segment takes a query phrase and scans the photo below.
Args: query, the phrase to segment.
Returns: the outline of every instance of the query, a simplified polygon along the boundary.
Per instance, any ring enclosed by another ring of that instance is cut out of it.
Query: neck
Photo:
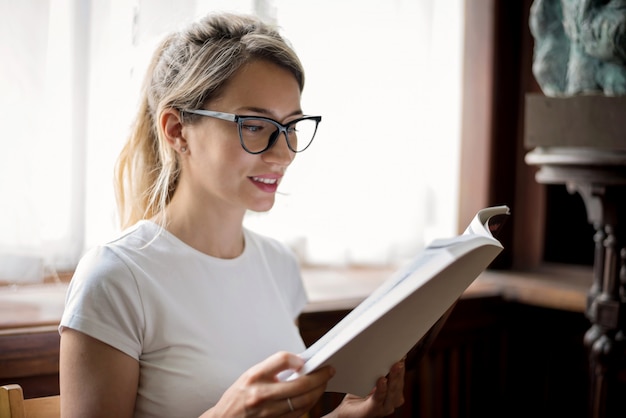
[[[182,241],[199,251],[217,258],[230,259],[235,258],[242,254],[244,248],[243,225],[243,217],[246,211],[242,209],[224,208],[214,202],[202,202],[202,204],[190,204],[177,191],[166,209],[167,224],[166,229]]]

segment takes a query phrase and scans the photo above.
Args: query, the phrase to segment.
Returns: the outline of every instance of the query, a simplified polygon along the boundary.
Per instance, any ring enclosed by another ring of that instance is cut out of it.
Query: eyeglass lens
[[[280,131],[279,126],[267,120],[251,118],[240,121],[239,129],[242,142],[244,147],[248,152],[255,153],[260,153],[271,147],[279,138]],[[300,152],[307,148],[313,140],[317,127],[317,121],[313,119],[303,119],[294,124],[289,125],[287,139],[289,147],[293,152]]]

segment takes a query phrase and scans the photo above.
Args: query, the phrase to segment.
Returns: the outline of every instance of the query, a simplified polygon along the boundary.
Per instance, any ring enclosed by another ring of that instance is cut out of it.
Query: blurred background
[[[137,104],[139,87],[152,51],[165,34],[210,11],[225,10],[256,14],[277,24],[299,54],[307,72],[302,106],[305,113],[324,115],[313,146],[297,157],[282,185],[274,210],[264,214],[250,213],[245,220],[248,227],[285,241],[297,250],[303,264],[341,266],[398,264],[435,238],[453,235],[457,229],[462,46],[464,3],[460,0],[320,0],[316,1],[260,0],[58,0],[2,0],[0,6],[0,121],[2,128],[0,159],[0,276],[27,279],[57,271],[71,271],[85,250],[118,234],[113,186],[113,165],[127,135]]]

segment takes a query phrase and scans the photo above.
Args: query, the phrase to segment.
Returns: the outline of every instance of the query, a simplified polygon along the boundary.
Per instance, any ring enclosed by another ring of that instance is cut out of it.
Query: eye
[[[264,127],[262,123],[254,122],[248,122],[244,124],[242,124],[242,129],[251,134],[260,133],[262,132],[265,127]]]
[[[303,124],[303,120],[299,119],[300,120],[292,121],[287,127],[287,133],[290,135],[298,134],[299,133],[301,129],[300,129]]]
[[[249,118],[241,121],[241,131],[244,136],[254,137],[258,136],[265,137],[278,128],[274,124],[264,119]]]

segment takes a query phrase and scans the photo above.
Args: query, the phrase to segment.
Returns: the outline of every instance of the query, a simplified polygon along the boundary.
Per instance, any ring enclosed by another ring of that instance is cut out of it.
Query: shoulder
[[[86,252],[79,262],[72,280],[95,276],[119,276],[120,274],[129,271],[126,265],[116,252],[108,245],[101,245],[93,248]]]
[[[91,248],[83,255],[77,267],[72,280],[75,284],[81,283],[99,287],[108,286],[117,282],[123,284],[133,279],[135,266],[132,253],[140,251],[144,248],[149,248],[150,240],[158,235],[158,226],[141,222],[124,231],[115,239],[105,244]]]
[[[92,248],[83,256],[78,265],[71,280],[68,292],[68,298],[86,298],[93,301],[102,301],[109,298],[114,295],[127,294],[136,292],[136,284],[131,270],[121,257],[109,247],[105,245]]]
[[[142,220],[121,232],[118,237],[105,244],[106,247],[110,247],[112,249],[142,249],[147,248],[161,236],[165,232],[162,228],[156,224],[150,221]]]

